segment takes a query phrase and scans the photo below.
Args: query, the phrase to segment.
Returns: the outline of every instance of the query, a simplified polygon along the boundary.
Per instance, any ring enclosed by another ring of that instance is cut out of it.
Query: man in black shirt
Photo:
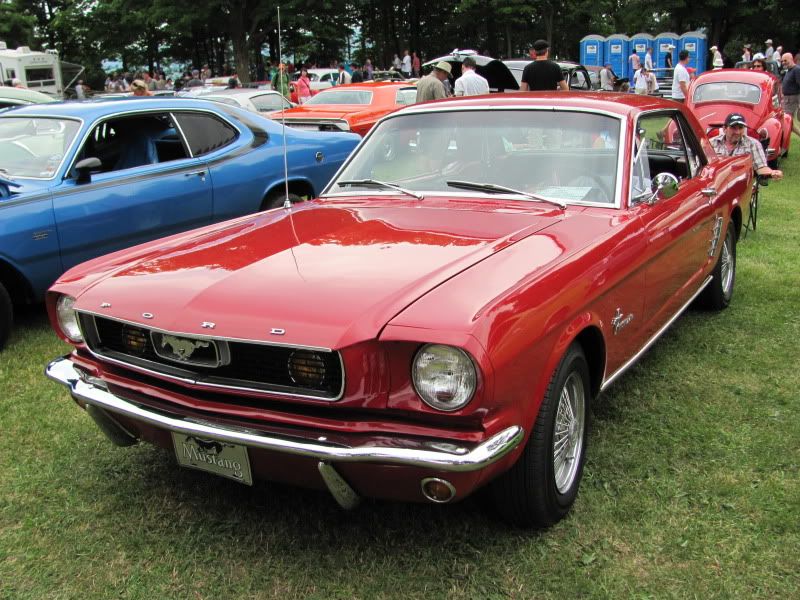
[[[540,39],[533,43],[534,61],[528,64],[524,69],[520,86],[520,91],[549,91],[557,89],[567,91],[568,87],[560,68],[557,63],[549,60],[549,42]]]
[[[794,58],[791,53],[786,53],[781,56],[781,63],[787,70],[783,77],[782,83],[783,101],[783,105],[784,111],[792,115],[792,128],[795,134],[800,135],[800,66],[795,65]]]

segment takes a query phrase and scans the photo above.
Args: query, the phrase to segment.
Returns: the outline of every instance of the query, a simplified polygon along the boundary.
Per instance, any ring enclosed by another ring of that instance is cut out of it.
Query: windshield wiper
[[[347,180],[337,181],[335,185],[354,185],[377,186],[392,189],[416,198],[420,200],[424,199],[423,195],[396,185],[392,183],[382,181],[374,179],[359,179],[357,180]]]
[[[469,190],[482,191],[493,193],[507,193],[520,195],[554,205],[564,210],[568,207],[566,204],[560,201],[535,194],[526,192],[503,186],[493,184],[454,180],[445,182],[450,186]]]

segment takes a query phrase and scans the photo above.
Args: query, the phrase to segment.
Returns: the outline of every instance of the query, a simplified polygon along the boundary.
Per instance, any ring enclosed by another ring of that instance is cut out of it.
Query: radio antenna
[[[287,209],[291,208],[292,204],[289,198],[288,167],[288,154],[286,137],[285,108],[281,112],[282,133],[283,141],[284,176],[285,198],[283,208]],[[283,64],[281,37],[281,29],[280,6],[277,7],[278,35],[279,65],[278,76],[280,80],[279,85],[282,84],[284,75],[286,78],[287,89],[289,89],[288,71],[285,65],[283,71],[279,68]]]

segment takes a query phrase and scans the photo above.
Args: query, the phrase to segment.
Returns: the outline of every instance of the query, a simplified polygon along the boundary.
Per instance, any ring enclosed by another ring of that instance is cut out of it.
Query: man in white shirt
[[[455,96],[468,96],[488,94],[489,90],[488,81],[475,71],[477,64],[473,58],[468,56],[462,61],[462,75],[455,82]]]
[[[766,49],[764,55],[765,60],[770,61],[774,59],[773,54],[774,56],[774,50],[772,44],[773,43],[771,39],[767,39],[765,43],[766,45]]]
[[[408,50],[404,50],[404,56],[402,60],[402,66],[401,68],[404,75],[408,78],[411,76],[412,70],[412,63],[410,55]]]
[[[680,102],[684,102],[688,93],[688,88],[690,81],[690,76],[686,67],[689,61],[689,52],[683,49],[679,54],[679,62],[674,68],[672,88],[672,99]]]
[[[600,72],[600,89],[604,91],[613,91],[614,87],[614,82],[615,78],[610,64],[606,64]]]
[[[648,47],[646,52],[644,64],[646,69],[649,71],[652,71],[654,67],[653,59],[652,55],[653,51],[652,47]]]

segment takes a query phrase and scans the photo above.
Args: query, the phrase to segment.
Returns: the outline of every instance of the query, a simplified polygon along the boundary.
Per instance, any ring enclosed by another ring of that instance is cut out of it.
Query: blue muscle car
[[[12,305],[40,300],[50,284],[69,267],[99,255],[178,232],[257,211],[282,206],[285,200],[284,144],[288,155],[288,192],[292,201],[318,195],[360,139],[357,135],[310,132],[284,127],[278,122],[228,105],[183,98],[144,98],[107,102],[69,103],[23,107],[0,114],[0,349],[5,343],[12,325]]]

